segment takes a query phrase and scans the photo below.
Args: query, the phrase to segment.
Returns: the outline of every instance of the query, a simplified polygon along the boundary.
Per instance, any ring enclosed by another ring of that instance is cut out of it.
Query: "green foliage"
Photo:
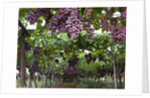
[[[100,83],[99,85],[95,80],[87,78],[83,78],[85,79],[80,79],[80,83],[78,84],[78,88],[93,88],[100,87]]]
[[[61,33],[57,31],[53,37],[51,33],[45,25],[43,27],[42,23],[44,22],[44,17],[42,16],[39,18],[36,24],[36,29],[28,30],[31,36],[30,37],[26,37],[25,40],[27,42],[31,45],[31,50],[25,52],[26,59],[26,63],[31,67],[31,63],[35,60],[39,61],[39,67],[41,68],[41,72],[45,74],[51,71],[61,76],[64,75],[64,71],[68,65],[68,60],[74,56],[76,54],[79,59],[79,60],[76,66],[77,68],[81,68],[85,71],[81,71],[80,74],[81,76],[88,77],[83,79],[81,77],[80,82],[78,85],[79,88],[97,88],[102,86],[103,84],[107,88],[111,88],[114,86],[112,82],[110,83],[104,82],[106,83],[98,83],[96,79],[99,74],[97,70],[97,68],[106,69],[112,68],[113,58],[111,54],[110,53],[111,51],[111,47],[114,47],[114,53],[116,62],[120,62],[122,67],[121,68],[124,69],[125,63],[125,55],[126,57],[125,50],[125,44],[119,45],[121,44],[115,43],[113,42],[108,32],[101,29],[101,22],[99,19],[104,15],[102,12],[103,8],[93,8],[93,13],[91,17],[92,18],[96,17],[97,18],[93,20],[93,24],[92,25],[95,30],[102,31],[102,33],[94,33],[93,38],[91,38],[91,39],[86,36],[88,31],[84,30],[78,35],[76,39],[72,40],[67,36],[67,32],[63,33]],[[23,9],[23,8],[19,10],[19,17],[25,27],[28,27],[28,23],[26,17],[27,13],[35,9],[31,8],[33,9]],[[86,62],[85,55],[88,54],[84,51],[88,51],[93,55],[91,56],[96,57],[95,63],[93,60],[88,64]],[[33,53],[36,46],[37,46],[41,47],[40,54],[35,57],[35,59],[33,59]],[[105,58],[101,61],[99,61],[98,57],[99,55],[100,54]],[[19,64],[19,50],[18,53],[17,66],[21,66]],[[124,26],[125,24],[126,23],[122,20],[121,24],[117,24],[118,26],[123,24]],[[63,57],[59,55],[62,50],[64,52]],[[54,14],[58,12],[56,11],[51,10],[52,14]],[[19,40],[20,29],[19,27],[18,32],[18,38]],[[59,59],[59,63],[55,63],[55,59]],[[114,8],[115,12],[119,11],[117,7]],[[51,64],[51,68],[47,67],[48,63]],[[83,18],[84,17],[89,17],[83,13]],[[79,13],[82,14],[80,7],[79,9]],[[37,83],[43,87],[44,84]],[[111,7],[108,7],[107,10],[111,10]],[[63,65],[65,67],[64,69],[60,68]],[[48,58],[52,57],[53,59],[51,60]],[[47,51],[47,54],[44,53],[44,51]],[[18,50],[19,48],[19,41],[18,43]],[[117,67],[119,71],[119,67]],[[65,60],[63,58],[64,56]]]

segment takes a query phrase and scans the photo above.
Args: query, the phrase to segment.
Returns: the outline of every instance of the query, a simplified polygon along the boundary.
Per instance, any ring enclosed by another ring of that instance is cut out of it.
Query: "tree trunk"
[[[123,86],[125,89],[125,70],[124,72],[124,77],[123,82]]]
[[[36,78],[35,74],[35,72],[33,76],[35,88],[37,88]]]
[[[122,86],[121,75],[119,75],[119,77],[120,89]]]
[[[111,47],[113,60],[113,68],[114,76],[114,80],[115,90],[117,87],[117,82],[116,71],[115,60],[114,53],[114,49],[113,48],[115,47]]]
[[[33,87],[32,86],[32,83],[31,74],[29,74],[29,88]]]
[[[27,75],[27,80],[28,84],[27,82],[27,87],[29,88],[30,81],[30,77],[31,76]]]
[[[114,80],[115,88],[117,88],[117,83],[116,70],[115,61],[113,59],[113,66],[114,76]]]
[[[21,87],[21,82],[20,73],[19,71],[18,79],[18,83],[19,85],[17,86]]]
[[[26,82],[25,75],[25,40],[23,34],[23,32],[20,33],[22,33],[20,37],[20,64],[21,70],[20,71],[21,75],[20,73],[21,82],[20,80],[21,84],[21,87],[26,87],[26,83],[24,82]]]
[[[45,88],[47,88],[47,76],[45,74]]]
[[[52,89],[53,87],[53,77],[54,79],[53,75],[53,71],[52,74]]]

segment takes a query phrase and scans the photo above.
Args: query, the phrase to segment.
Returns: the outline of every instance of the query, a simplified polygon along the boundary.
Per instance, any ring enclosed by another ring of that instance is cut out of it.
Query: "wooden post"
[[[21,82],[20,80],[21,86],[22,87],[26,87],[26,83],[25,74],[25,64],[26,66],[25,57],[25,35],[30,36],[30,35],[27,30],[21,22],[20,18],[18,21],[20,23],[18,23],[22,30],[21,29],[20,42],[20,74]]]
[[[32,76],[31,78],[31,72],[29,75],[29,88],[33,87],[32,86],[32,78],[31,80]]]
[[[123,82],[123,86],[125,89],[125,72],[124,70],[124,75]]]
[[[45,77],[45,88],[47,88],[47,75],[45,75],[44,79]]]
[[[35,87],[36,89],[37,87],[37,85],[36,80],[37,80],[34,72],[33,78]]]
[[[111,48],[113,60],[113,67],[114,77],[114,81],[115,89],[117,89],[117,83],[116,70],[115,62],[114,53],[114,47],[112,46]]]
[[[21,68],[20,73],[21,83],[21,87],[26,87],[26,83],[24,82],[26,82],[25,75],[25,41],[23,33],[23,31],[21,31],[20,42],[20,66]]]

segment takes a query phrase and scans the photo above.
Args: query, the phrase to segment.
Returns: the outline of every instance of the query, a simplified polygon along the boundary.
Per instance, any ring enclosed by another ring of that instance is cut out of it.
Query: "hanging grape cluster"
[[[100,52],[98,57],[99,59],[99,61],[102,61],[104,58]]]
[[[102,16],[101,20],[102,24],[102,29],[108,31],[109,28],[108,21],[105,17],[106,16]]]
[[[39,66],[37,65],[39,65],[39,61],[34,61],[34,62],[30,69],[31,70],[29,71],[34,73],[38,71]]]
[[[60,56],[64,59],[63,60],[67,59],[64,57],[64,53],[62,52],[60,52]]]
[[[87,54],[85,56],[87,64],[89,64],[93,59],[92,55],[91,54],[91,53]]]
[[[121,16],[126,23],[127,10],[127,8],[125,7],[119,7],[118,9],[121,14]]]
[[[52,35],[54,35],[57,31],[62,33],[67,32],[69,38],[73,40],[79,35],[82,30],[86,30],[87,32],[87,36],[88,38],[92,38],[93,36],[94,28],[90,26],[93,24],[93,20],[92,15],[94,9],[92,8],[81,8],[83,11],[82,15],[80,15],[78,8],[38,8],[28,13],[27,14],[27,18],[30,23],[30,24],[34,24],[38,19],[40,16],[44,16],[45,22],[46,20],[46,25],[51,32]],[[114,42],[119,42],[120,44],[124,44],[126,39],[126,27],[124,26],[117,26],[119,20],[119,22],[123,21],[126,22],[126,7],[119,7],[118,10],[119,14],[120,12],[120,17],[115,18],[113,15],[115,13],[115,9],[113,8],[109,9],[105,8],[104,9],[106,15],[102,15],[101,19],[100,17],[101,24],[102,22],[101,27],[103,30],[111,32],[110,35],[112,38]],[[52,10],[56,13],[52,14],[50,10]],[[83,16],[86,12],[87,17]],[[50,20],[52,21],[49,21]]]
[[[92,8],[85,8],[85,11],[89,17],[90,15],[91,17],[93,10]]]
[[[43,16],[44,16],[44,18],[46,22],[46,25],[49,21],[49,20],[52,16],[51,12],[50,14],[50,9],[42,8],[38,8],[33,11],[29,13],[27,13],[27,18],[29,22],[31,25],[37,22],[40,17]]]
[[[86,62],[88,65],[91,61],[95,62],[97,58],[96,56],[92,56],[92,54],[90,53],[85,55]],[[104,59],[102,55],[102,54],[99,53],[98,58],[99,61],[102,61]]]
[[[110,35],[114,42],[118,41],[120,44],[124,44],[126,39],[126,28],[122,26],[123,27],[119,27],[111,26],[111,30],[109,31],[111,31]]]
[[[80,59],[76,56],[78,55],[74,55],[72,59],[71,57],[68,61],[68,67],[67,65],[65,72],[64,70],[64,75],[62,76],[67,78],[68,76],[68,78],[71,77],[77,77],[75,76],[79,75],[80,71],[83,71],[83,69],[79,68],[76,67],[77,64],[79,60]]]
[[[83,30],[83,25],[80,24],[81,21],[78,16],[79,16],[79,14],[77,8],[60,8],[59,10],[58,8],[58,13],[54,15],[50,23],[47,25],[49,30],[51,30],[51,31],[54,36],[55,31],[58,30],[58,31],[63,33],[66,32],[68,33],[69,38],[73,40],[74,39],[76,38],[79,33]]]
[[[67,78],[74,77],[78,76],[81,71],[83,71],[83,69],[79,68],[75,69],[69,66],[67,66],[66,71],[65,69],[63,77]]]
[[[94,29],[91,27],[92,21],[92,19],[88,18],[89,19],[85,19],[84,21],[85,25],[84,23],[84,28],[87,32],[87,36],[88,38],[92,38],[93,36]]]
[[[111,32],[110,35],[113,41],[115,42],[119,42],[119,44],[124,44],[126,40],[126,27],[124,26],[117,26],[118,19],[120,22],[122,18],[125,23],[126,21],[126,7],[119,7],[118,10],[120,12],[121,16],[120,17],[121,19],[120,20],[117,18],[112,17],[113,13],[114,13],[114,8],[112,8],[108,11],[106,8],[105,12],[106,10],[106,15],[108,16],[112,16],[110,18],[104,16],[103,15],[101,19],[102,25],[102,29],[107,31]],[[111,25],[107,25],[109,24],[109,21]]]
[[[27,18],[30,23],[30,24],[34,24],[36,21],[37,23],[37,21],[40,16],[44,16],[48,29],[51,30],[51,34],[54,35],[56,31],[62,32],[62,33],[66,32],[68,33],[68,37],[73,40],[74,39],[78,36],[83,29],[84,27],[87,31],[87,36],[90,38],[92,38],[92,34],[94,31],[94,29],[90,27],[90,25],[92,22],[92,20],[84,20],[84,18],[78,13],[78,9],[76,8],[53,8],[51,9],[58,12],[54,15],[51,14],[50,9],[48,9],[38,8],[33,11],[27,14]],[[88,15],[91,15],[92,11],[91,7],[90,9],[86,10],[88,11]],[[49,23],[49,18],[50,20],[52,17],[52,19]],[[85,25],[83,25],[84,23],[82,22],[85,22]]]
[[[71,57],[68,61],[68,66],[75,68],[75,65],[78,63],[79,59],[79,57],[78,59],[76,54],[73,58],[72,60]]]
[[[31,46],[26,40],[25,45],[25,50],[28,51],[31,49]]]
[[[97,67],[97,70],[100,75],[100,77],[104,77],[107,73],[108,76],[108,74],[112,76],[113,75],[113,71],[110,67],[109,69],[104,69]]]
[[[36,54],[40,54],[41,47],[37,46],[38,47],[35,47],[33,54],[36,55]]]

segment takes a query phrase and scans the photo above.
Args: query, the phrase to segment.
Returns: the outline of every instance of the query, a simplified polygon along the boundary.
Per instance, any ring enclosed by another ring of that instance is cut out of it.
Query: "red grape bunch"
[[[31,25],[37,22],[38,18],[41,18],[39,17],[44,16],[46,23],[46,25],[49,21],[49,20],[52,16],[51,12],[50,14],[50,9],[42,8],[38,8],[33,11],[29,13],[27,13],[27,18],[29,22]]]
[[[91,8],[85,8],[85,11],[88,16],[92,16],[91,15],[93,11],[93,9]]]

